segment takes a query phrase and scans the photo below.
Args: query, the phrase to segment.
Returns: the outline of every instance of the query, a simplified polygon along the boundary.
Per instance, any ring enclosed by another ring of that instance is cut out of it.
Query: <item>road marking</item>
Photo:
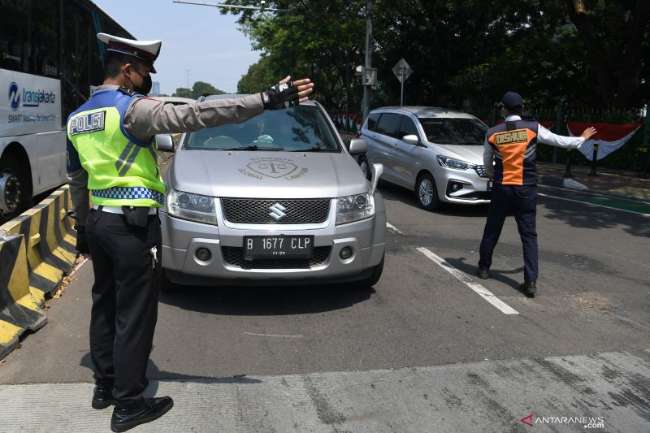
[[[279,338],[304,338],[303,335],[297,334],[293,335],[289,334],[288,335],[282,334],[264,334],[260,333],[244,332],[245,335],[252,336],[262,337]]]
[[[566,201],[575,203],[582,204],[592,207],[599,207],[622,212],[629,213],[636,215],[639,215],[646,218],[650,218],[650,214],[625,209],[608,206],[600,204],[591,203],[591,202],[577,200],[548,194],[544,193],[538,193],[538,196],[551,198]]]
[[[514,309],[504,302],[502,301],[486,288],[480,284],[474,282],[470,276],[456,268],[452,266],[445,260],[426,248],[418,247],[417,250],[446,271],[455,277],[496,308],[500,310],[503,314],[510,315],[519,315],[518,311]]]
[[[396,227],[389,222],[387,220],[386,225],[386,227],[390,230],[398,234],[403,235],[404,233]]]

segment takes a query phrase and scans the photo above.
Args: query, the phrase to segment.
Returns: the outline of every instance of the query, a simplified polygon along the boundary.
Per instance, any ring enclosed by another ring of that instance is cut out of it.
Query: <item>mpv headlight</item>
[[[216,204],[216,198],[212,197],[189,193],[179,191],[171,190],[167,198],[167,209],[169,214],[176,217],[188,220],[215,225],[217,225]]]
[[[437,158],[439,164],[444,167],[449,168],[460,170],[466,170],[472,167],[471,164],[464,161],[455,159],[440,155],[438,155]]]
[[[344,224],[369,218],[375,215],[375,207],[374,198],[371,194],[365,193],[366,194],[361,194],[344,197],[337,199],[337,210],[336,223],[337,225]]]

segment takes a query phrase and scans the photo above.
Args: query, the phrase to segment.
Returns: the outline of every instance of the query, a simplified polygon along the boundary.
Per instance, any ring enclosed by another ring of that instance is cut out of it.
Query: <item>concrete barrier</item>
[[[24,239],[23,235],[0,236],[0,360],[16,347],[20,336],[27,331],[34,331],[46,324],[46,317],[41,308],[42,304],[32,294],[30,290]]]
[[[24,212],[12,220],[0,226],[0,359],[12,350],[18,343],[20,336],[27,331],[34,331],[46,324],[46,317],[42,309],[46,297],[54,292],[64,276],[72,270],[76,257],[75,245],[76,239],[68,214],[72,204],[68,187],[64,186],[53,193],[35,207]]]
[[[11,235],[20,235],[24,236],[29,278],[29,285],[33,295],[41,302],[56,289],[64,274],[68,273],[73,267],[76,256],[75,246],[76,240],[67,214],[71,207],[69,188],[65,186],[56,191],[36,206],[26,211],[14,219],[0,226],[0,233]]]

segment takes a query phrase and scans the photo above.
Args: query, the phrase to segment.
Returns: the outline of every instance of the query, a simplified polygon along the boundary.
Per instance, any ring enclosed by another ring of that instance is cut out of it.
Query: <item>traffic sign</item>
[[[412,69],[406,60],[402,57],[395,65],[392,70],[394,74],[397,78],[402,84],[409,78],[413,71]]]

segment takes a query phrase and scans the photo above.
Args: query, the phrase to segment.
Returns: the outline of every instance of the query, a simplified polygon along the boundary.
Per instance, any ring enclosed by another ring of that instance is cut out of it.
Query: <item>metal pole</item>
[[[363,122],[367,118],[369,110],[370,100],[370,87],[366,79],[366,72],[371,66],[371,49],[372,27],[372,23],[371,12],[372,4],[371,0],[366,0],[366,27],[365,50],[365,57],[363,79],[364,79],[362,107]]]
[[[400,106],[403,106],[404,94],[404,73],[403,68],[400,72],[401,89],[400,98]]]

